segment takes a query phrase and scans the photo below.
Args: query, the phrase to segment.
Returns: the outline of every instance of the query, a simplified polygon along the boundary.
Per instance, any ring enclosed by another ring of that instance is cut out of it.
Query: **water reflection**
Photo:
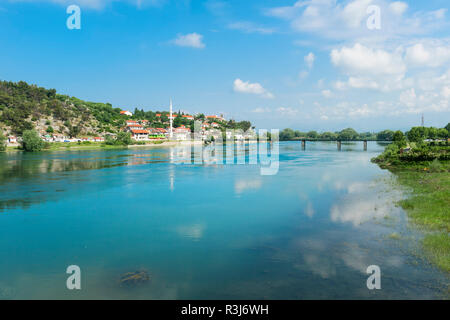
[[[418,236],[403,223],[404,213],[392,204],[401,195],[388,189],[390,174],[369,162],[370,158],[382,150],[382,146],[370,142],[367,153],[363,151],[362,144],[350,144],[354,151],[338,152],[334,143],[314,143],[301,150],[301,143],[280,143],[280,170],[276,176],[262,176],[256,166],[213,163],[220,152],[211,148],[197,148],[195,152],[208,152],[210,161],[200,164],[193,163],[191,147],[113,150],[80,152],[2,155],[1,160],[0,202],[4,211],[0,216],[0,251],[9,258],[0,261],[0,298],[71,298],[64,288],[65,267],[76,262],[88,271],[90,283],[79,296],[88,299],[108,298],[115,299],[212,299],[409,298],[439,297],[441,284],[445,282],[444,276],[411,254],[409,244],[419,242],[403,240]],[[138,289],[125,290],[116,284],[120,274],[141,269],[149,270],[152,280],[149,285]],[[380,265],[383,276],[383,290],[374,293],[367,290],[365,268],[373,264]],[[250,146],[241,145],[239,151],[247,157]],[[398,241],[388,238],[394,231],[402,236]],[[239,162],[235,158],[237,149],[233,149],[233,163]]]

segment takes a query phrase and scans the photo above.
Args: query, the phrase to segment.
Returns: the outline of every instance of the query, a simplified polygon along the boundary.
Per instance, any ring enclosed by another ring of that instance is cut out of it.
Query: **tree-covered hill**
[[[23,131],[35,128],[42,133],[42,131],[64,133],[73,136],[80,134],[96,134],[108,131],[113,132],[119,127],[125,123],[125,118],[120,115],[120,109],[114,108],[109,104],[88,102],[69,96],[57,94],[55,89],[47,89],[21,81],[17,83],[4,81],[0,81],[0,127],[8,133],[12,134],[21,135]]]
[[[48,89],[28,84],[22,81],[16,83],[5,81],[0,81],[0,131],[7,135],[21,135],[25,130],[36,129],[40,134],[53,133],[59,133],[73,137],[84,135],[103,135],[107,133],[117,133],[125,126],[128,119],[141,120],[147,120],[150,127],[168,127],[167,111],[146,111],[135,108],[133,116],[129,117],[120,113],[121,108],[113,108],[110,103],[87,102],[74,97],[58,94],[55,89]],[[221,129],[242,129],[246,131],[252,124],[248,121],[237,122],[232,120],[229,121],[218,121]],[[181,117],[183,113],[177,112],[178,117],[174,121],[175,128],[182,125],[193,128],[193,121]],[[211,122],[214,120],[207,120],[203,114],[196,115],[196,120]]]

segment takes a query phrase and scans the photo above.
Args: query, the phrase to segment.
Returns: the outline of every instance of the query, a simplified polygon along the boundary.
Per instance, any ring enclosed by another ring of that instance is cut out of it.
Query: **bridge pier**
[[[306,148],[306,140],[302,140],[301,142],[302,150],[305,150]]]
[[[340,151],[341,151],[341,141],[337,141],[337,150]]]
[[[367,151],[367,140],[364,140],[364,151]]]

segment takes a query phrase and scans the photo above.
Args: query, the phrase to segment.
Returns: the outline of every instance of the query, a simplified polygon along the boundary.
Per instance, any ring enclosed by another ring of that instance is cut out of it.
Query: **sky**
[[[423,113],[426,126],[444,127],[450,120],[450,17],[448,0],[408,1],[368,0],[308,0],[304,1],[286,0],[65,0],[1,0],[0,5],[0,80],[25,81],[89,101],[108,102],[125,110],[159,110],[166,109],[172,97],[175,109],[191,113],[220,114],[236,120],[250,120],[257,128],[272,129],[292,128],[300,130],[334,131],[349,127],[362,131],[393,129],[405,130],[420,124]],[[73,12],[67,13],[68,6],[76,4],[80,9],[80,29],[69,29],[67,23]]]

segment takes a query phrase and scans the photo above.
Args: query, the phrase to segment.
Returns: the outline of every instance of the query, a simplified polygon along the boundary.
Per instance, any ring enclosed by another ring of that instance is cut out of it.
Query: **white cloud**
[[[189,34],[183,35],[182,34],[178,35],[176,39],[172,40],[172,43],[178,46],[185,47],[190,47],[194,48],[201,49],[205,47],[205,45],[202,40],[203,36],[200,34],[194,32]]]
[[[272,111],[268,108],[263,108],[259,107],[254,109],[250,112],[257,113],[266,113]]]
[[[246,93],[258,95],[262,97],[271,99],[274,98],[274,95],[262,87],[262,85],[258,83],[255,83],[245,82],[240,79],[235,79],[233,88],[235,92]]]
[[[435,45],[431,44],[425,45],[422,43],[418,43],[406,49],[406,61],[413,66],[432,67],[437,67],[442,66],[450,62],[450,44],[444,45]]]
[[[443,97],[447,99],[450,98],[450,86],[444,86],[441,91],[442,98]]]
[[[95,9],[97,10],[102,9],[106,6],[114,2],[126,2],[135,5],[139,8],[143,6],[158,6],[164,4],[167,0],[8,0],[11,2],[49,2],[54,4],[67,6],[73,4],[78,5],[82,8]]]
[[[275,32],[275,29],[266,27],[258,26],[250,22],[243,21],[239,22],[234,22],[229,24],[227,28],[234,30],[238,30],[247,33],[248,33],[271,34]]]
[[[314,64],[315,58],[315,57],[314,53],[310,52],[309,54],[304,57],[304,60],[307,65],[309,69],[312,69]]]
[[[397,1],[389,4],[389,10],[396,15],[402,15],[408,8],[408,4],[404,2],[398,1]]]
[[[322,90],[322,94],[325,98],[329,98],[332,97],[332,92],[329,90]]]
[[[298,114],[298,110],[288,107],[280,107],[276,109],[277,112],[283,116],[294,116]]]
[[[403,74],[407,70],[400,54],[392,53],[379,49],[375,50],[358,43],[357,43],[352,47],[344,47],[340,49],[333,49],[331,52],[331,60],[334,65],[344,70],[348,74],[359,74],[361,73],[374,75],[393,74]]]
[[[300,79],[304,79],[308,77],[309,73],[308,71],[302,70],[303,71],[299,72],[299,77]]]
[[[416,103],[417,96],[414,88],[412,88],[402,92],[400,95],[400,102],[408,107],[413,107],[417,104]]]
[[[351,39],[365,38],[375,40],[394,38],[403,35],[409,35],[422,34],[438,28],[444,29],[449,23],[445,20],[446,9],[424,12],[425,11],[413,12],[408,16],[406,14],[408,6],[405,2],[382,0],[350,0],[345,1],[327,0],[310,0],[308,1],[296,1],[293,6],[276,7],[265,10],[266,15],[286,20],[294,31],[305,33],[313,33],[325,38],[347,41]],[[366,12],[369,5],[376,5],[380,7],[381,13],[381,30],[369,30],[366,26],[366,22],[370,15]]]

